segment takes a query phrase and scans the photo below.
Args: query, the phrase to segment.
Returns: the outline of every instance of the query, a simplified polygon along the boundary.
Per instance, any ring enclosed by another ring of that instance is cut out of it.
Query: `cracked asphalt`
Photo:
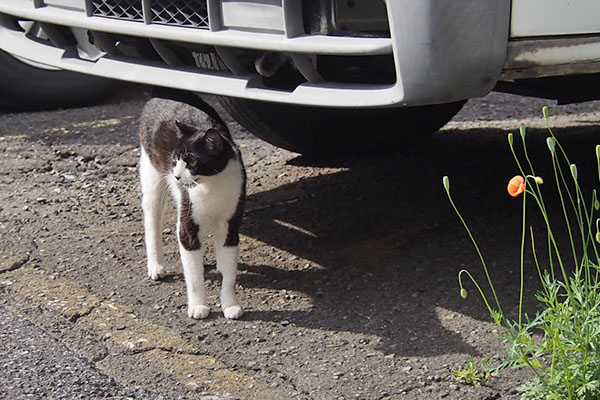
[[[0,379],[3,383],[0,387],[0,397],[7,399],[47,398],[56,399],[86,399],[95,398],[132,399],[144,393],[134,390],[129,392],[110,377],[100,371],[93,363],[72,351],[62,343],[17,313],[10,312],[5,306],[0,306],[0,340],[3,344],[0,348]]]
[[[548,172],[545,125],[539,112],[546,101],[496,94],[471,101],[443,130],[406,153],[379,157],[315,161],[273,147],[249,135],[229,118],[228,123],[243,154],[248,174],[248,202],[242,229],[238,292],[248,313],[239,321],[225,320],[218,311],[218,279],[211,250],[207,251],[207,285],[213,311],[207,320],[191,321],[185,314],[185,287],[178,259],[173,212],[168,212],[164,233],[170,274],[159,284],[146,278],[137,169],[139,154],[136,132],[137,118],[149,92],[143,87],[127,87],[104,104],[79,109],[24,113],[0,113],[0,363],[0,399],[77,398],[156,399],[518,399],[516,388],[528,378],[527,370],[503,370],[480,388],[459,383],[453,371],[464,366],[467,358],[497,360],[505,345],[476,295],[464,300],[458,295],[456,272],[465,266],[481,279],[477,259],[445,197],[440,178],[449,174],[455,198],[489,259],[500,295],[512,310],[518,286],[517,253],[519,242],[520,206],[505,194],[505,185],[516,169],[506,146],[506,134],[526,122],[531,155],[543,176]],[[595,182],[594,145],[600,141],[598,101],[551,108],[553,127],[579,167],[582,182]],[[534,271],[527,278],[526,310],[536,311]]]

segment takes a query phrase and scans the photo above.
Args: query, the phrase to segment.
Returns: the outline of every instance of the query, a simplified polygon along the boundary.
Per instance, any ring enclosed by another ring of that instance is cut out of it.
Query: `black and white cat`
[[[148,271],[149,277],[154,280],[162,279],[166,273],[164,262],[162,235],[162,217],[167,193],[170,189],[178,208],[177,232],[181,258],[187,290],[189,317],[197,319],[207,318],[210,310],[207,304],[204,276],[204,269],[202,240],[212,233],[214,238],[218,272],[223,276],[220,298],[221,308],[226,318],[237,319],[243,315],[243,309],[236,296],[235,287],[237,268],[239,233],[245,199],[245,171],[239,150],[234,143],[225,124],[211,108],[199,100],[190,103],[201,106],[195,107],[181,101],[154,97],[147,102],[141,115],[139,133],[141,145],[140,178],[141,183]]]

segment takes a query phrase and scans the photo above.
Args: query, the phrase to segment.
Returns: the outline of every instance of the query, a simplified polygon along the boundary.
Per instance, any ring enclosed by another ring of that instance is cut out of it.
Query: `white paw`
[[[160,264],[156,263],[152,263],[154,264],[148,264],[148,275],[152,280],[156,281],[161,279],[165,277],[166,275],[166,271],[165,267]]]
[[[209,314],[210,310],[210,308],[204,305],[197,305],[195,306],[188,306],[188,316],[191,318],[198,319],[202,319],[206,318]]]
[[[239,319],[244,313],[243,308],[239,305],[233,305],[223,309],[223,313],[226,319]]]

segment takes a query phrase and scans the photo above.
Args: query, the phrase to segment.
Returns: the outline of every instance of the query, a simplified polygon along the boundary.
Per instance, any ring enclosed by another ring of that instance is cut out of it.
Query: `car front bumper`
[[[510,3],[504,0],[386,0],[386,5],[390,31],[389,37],[366,37],[332,36],[306,33],[303,26],[299,0],[208,0],[206,4],[209,21],[202,29],[155,23],[143,15],[137,20],[116,19],[92,15],[90,11],[91,0],[1,0],[0,5],[0,48],[7,52],[30,60],[64,69],[110,78],[212,94],[283,103],[333,107],[381,107],[443,103],[486,95],[494,87],[505,61],[508,38]],[[160,54],[162,59],[122,56],[89,51],[90,43],[85,43],[86,32],[141,38],[152,43],[178,43],[207,46],[216,51],[229,67],[229,71],[217,71],[169,62],[167,54]],[[386,56],[392,58],[395,80],[387,83],[340,82],[324,78],[315,67],[314,59],[319,56],[331,56],[364,58]],[[231,56],[232,48],[285,54],[304,78],[303,82],[285,90],[264,85],[257,72],[239,67]],[[71,29],[76,40],[38,40],[15,24],[15,20],[34,21],[50,32],[57,27]],[[255,17],[248,17],[248,11],[255,11]]]

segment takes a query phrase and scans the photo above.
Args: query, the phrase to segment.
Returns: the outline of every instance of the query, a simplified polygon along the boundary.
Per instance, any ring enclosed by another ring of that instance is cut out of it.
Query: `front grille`
[[[115,18],[133,21],[144,21],[141,0],[92,0],[91,4],[92,6],[92,10],[91,14],[95,16]]]
[[[91,0],[91,15],[96,16],[114,18],[132,21],[137,21],[168,25],[208,29],[209,23],[207,5],[207,0]],[[145,10],[150,15],[144,15]]]
[[[151,16],[151,22],[155,23],[179,26],[183,26],[199,28],[208,28],[208,14],[206,0],[151,0],[150,4]]]

